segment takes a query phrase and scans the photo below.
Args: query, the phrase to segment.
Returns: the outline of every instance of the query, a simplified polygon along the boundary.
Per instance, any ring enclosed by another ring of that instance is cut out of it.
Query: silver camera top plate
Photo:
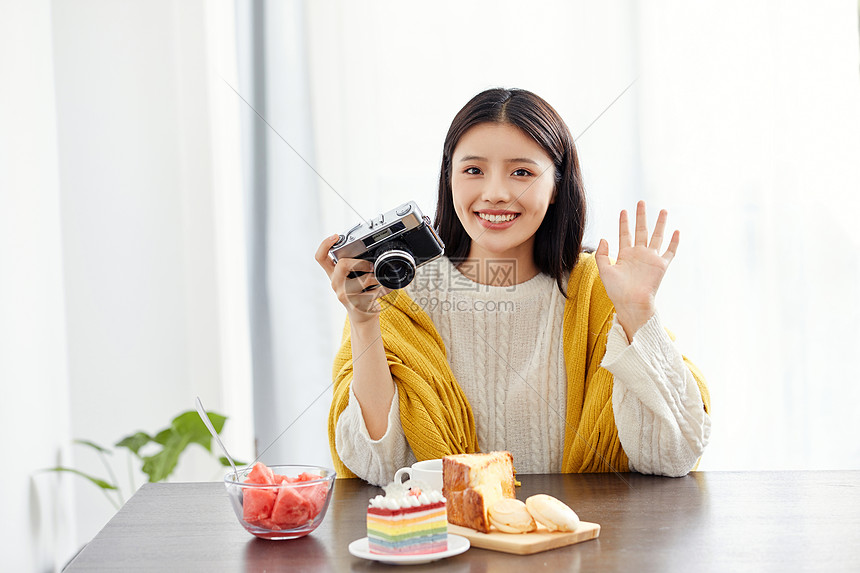
[[[341,258],[355,258],[373,248],[379,243],[388,240],[420,226],[424,221],[424,217],[418,206],[414,201],[410,201],[372,219],[369,223],[363,222],[354,227],[331,248],[330,255],[335,262]]]

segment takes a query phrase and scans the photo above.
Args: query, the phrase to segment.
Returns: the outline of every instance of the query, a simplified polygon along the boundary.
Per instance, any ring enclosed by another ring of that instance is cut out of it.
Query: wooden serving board
[[[570,545],[597,538],[600,531],[600,524],[588,522],[581,522],[576,530],[571,532],[550,532],[543,526],[539,524],[536,532],[521,534],[502,533],[494,529],[489,533],[485,533],[448,523],[448,532],[465,537],[470,540],[471,546],[513,554],[526,555]]]

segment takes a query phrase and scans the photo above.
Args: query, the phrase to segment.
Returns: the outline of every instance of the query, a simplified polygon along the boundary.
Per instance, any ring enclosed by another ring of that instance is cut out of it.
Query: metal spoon
[[[198,395],[196,398],[196,409],[203,422],[225,455],[226,458],[232,467],[235,476],[236,482],[239,482],[239,478],[237,468],[233,460],[214,428],[209,418],[208,413],[205,409]]]

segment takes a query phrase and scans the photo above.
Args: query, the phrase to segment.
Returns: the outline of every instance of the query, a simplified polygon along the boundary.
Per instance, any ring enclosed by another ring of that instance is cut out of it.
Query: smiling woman
[[[436,227],[449,249],[447,255],[419,269],[415,281],[402,291],[366,290],[375,283],[371,276],[352,278],[350,271],[367,262],[325,256],[337,236],[324,240],[316,254],[348,316],[343,343],[334,364],[334,396],[329,422],[330,447],[337,468],[378,484],[386,483],[393,470],[412,461],[478,451],[511,451],[520,473],[629,471],[675,476],[687,474],[701,455],[710,435],[709,395],[700,372],[682,356],[660,324],[653,299],[679,243],[677,231],[661,256],[666,215],[661,212],[649,243],[644,204],[638,203],[634,243],[624,210],[619,220],[619,259],[612,265],[605,240],[594,255],[582,252],[583,198],[576,153],[569,130],[555,110],[534,93],[516,89],[490,89],[473,97],[452,120],[443,148]],[[439,306],[417,307],[428,289],[438,297],[457,296],[462,289],[516,305],[513,312],[496,314],[474,310],[441,311]],[[485,269],[502,265],[508,269],[503,283]],[[462,277],[457,288],[451,280],[432,280],[446,275]]]

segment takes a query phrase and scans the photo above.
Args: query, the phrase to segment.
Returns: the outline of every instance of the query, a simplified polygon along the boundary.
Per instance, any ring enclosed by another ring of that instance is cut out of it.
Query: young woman
[[[649,241],[644,202],[638,203],[632,235],[625,210],[620,214],[618,258],[612,264],[607,241],[601,240],[595,254],[582,250],[586,205],[577,154],[568,128],[548,102],[525,90],[493,89],[478,94],[455,116],[444,142],[435,227],[446,246],[445,256],[420,268],[410,286],[391,293],[374,280],[370,261],[343,258],[336,265],[326,256],[338,235],[323,240],[316,254],[348,316],[342,344],[334,363],[334,397],[328,422],[332,455],[339,475],[356,475],[374,484],[386,484],[400,466],[453,453],[509,449],[519,473],[629,471],[677,476],[690,472],[703,452],[710,433],[709,394],[699,371],[683,357],[662,325],[655,306],[656,292],[680,242],[677,230],[662,253],[667,214],[661,210]],[[350,272],[366,273],[349,279]]]

